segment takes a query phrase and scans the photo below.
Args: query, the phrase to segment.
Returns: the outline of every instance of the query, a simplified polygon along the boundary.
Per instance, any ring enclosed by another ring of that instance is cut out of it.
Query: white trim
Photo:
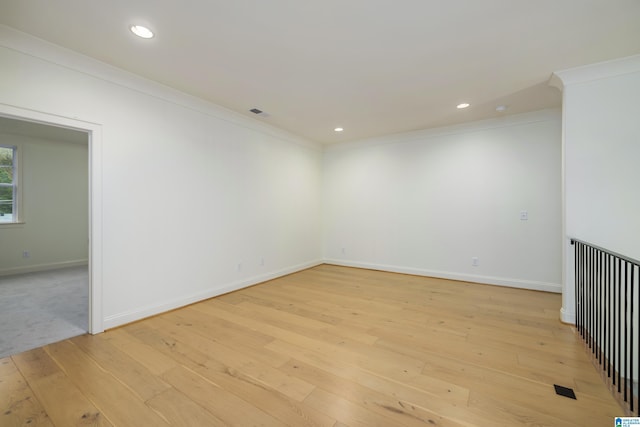
[[[640,55],[636,55],[582,66],[569,69],[561,70],[554,72],[550,79],[549,84],[562,90],[566,86],[575,84],[584,83],[596,80],[618,76],[631,73],[640,72]]]
[[[563,92],[564,86],[563,82],[562,81],[559,76],[555,73],[553,73],[549,79],[548,81],[548,85],[557,89]]]
[[[103,283],[102,232],[103,228],[102,217],[102,196],[103,180],[102,169],[102,127],[97,125],[92,127],[89,137],[89,253],[90,295],[90,312],[89,333],[96,334],[104,331],[103,320]]]
[[[68,128],[88,132],[89,164],[89,273],[90,280],[89,327],[89,333],[96,334],[104,331],[102,313],[102,290],[103,286],[102,275],[102,148],[102,132],[101,125],[68,117],[60,116],[0,103],[0,115],[14,119],[32,121],[44,124]]]
[[[562,305],[560,315],[561,321],[568,323],[575,323],[575,295],[573,261],[573,252],[570,247],[570,239],[567,235],[567,217],[566,170],[567,166],[566,157],[566,109],[563,107],[562,114],[561,155],[561,198],[562,220],[562,233],[560,237],[562,250]],[[567,92],[563,91],[563,106]]]
[[[110,329],[202,301],[245,288],[323,264],[328,264],[367,269],[385,271],[469,282],[531,290],[559,293],[561,292],[561,285],[557,284],[531,281],[454,273],[395,266],[383,265],[341,260],[325,259],[301,264],[274,272],[251,277],[240,281],[229,283],[223,286],[168,301],[139,308],[105,317],[103,325],[105,329]]]
[[[381,145],[406,143],[452,135],[465,134],[473,132],[524,125],[553,120],[560,120],[561,114],[561,108],[550,108],[531,112],[511,115],[503,117],[487,119],[470,122],[454,125],[427,129],[358,140],[334,144],[325,147],[325,153],[338,152]]]
[[[23,145],[19,142],[15,141],[10,144],[0,144],[0,147],[13,149],[13,154],[12,158],[14,175],[12,177],[13,181],[11,185],[13,189],[13,222],[0,222],[0,228],[4,228],[16,224],[24,224],[24,218],[25,218],[23,206],[23,164],[22,157]],[[8,184],[1,184],[4,186]]]
[[[201,113],[220,120],[253,130],[296,144],[321,151],[322,145],[251,117],[246,116],[195,96],[190,95],[167,86],[105,63],[4,25],[0,23],[0,46],[46,61],[61,67],[85,74],[93,78],[99,79],[175,105]]]
[[[104,328],[109,329],[156,315],[202,301],[224,294],[255,285],[270,280],[317,266],[323,264],[323,260],[317,260],[272,272],[251,277],[240,281],[229,283],[219,287],[161,303],[108,316],[104,320]]]
[[[0,276],[5,276],[17,274],[21,274],[35,272],[65,268],[70,267],[74,267],[83,266],[88,264],[88,259],[81,260],[76,260],[60,262],[33,265],[18,267],[13,267],[0,270]]]
[[[398,273],[438,278],[483,284],[516,288],[557,293],[561,293],[562,289],[562,284],[549,283],[517,279],[475,275],[461,273],[447,272],[408,267],[377,264],[352,261],[329,259],[325,259],[323,263],[342,266],[384,271]]]
[[[560,311],[560,319],[563,323],[570,324],[575,324],[576,319],[575,314],[575,313],[567,313],[563,307]]]
[[[10,228],[14,227],[19,228],[23,228],[26,223],[25,221],[19,220],[21,221],[13,222],[0,222],[0,229],[5,228]]]

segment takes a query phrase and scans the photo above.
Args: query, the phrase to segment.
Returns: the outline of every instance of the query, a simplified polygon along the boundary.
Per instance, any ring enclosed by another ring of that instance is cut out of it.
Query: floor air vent
[[[576,396],[573,389],[554,384],[555,391],[557,395],[559,395],[576,400]]]

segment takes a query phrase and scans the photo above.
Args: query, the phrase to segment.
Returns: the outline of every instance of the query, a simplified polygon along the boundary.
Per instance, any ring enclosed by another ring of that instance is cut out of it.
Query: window
[[[0,145],[0,223],[9,223],[18,222],[18,202],[17,198],[18,194],[17,169],[17,150],[15,146],[8,146]]]

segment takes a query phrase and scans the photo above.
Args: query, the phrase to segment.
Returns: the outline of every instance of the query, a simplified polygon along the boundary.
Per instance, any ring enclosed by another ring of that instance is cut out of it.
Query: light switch
[[[528,220],[528,211],[521,211],[520,214],[520,220],[524,221]]]

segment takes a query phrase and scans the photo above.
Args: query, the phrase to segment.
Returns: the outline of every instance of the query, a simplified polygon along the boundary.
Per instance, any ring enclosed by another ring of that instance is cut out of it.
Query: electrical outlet
[[[22,254],[22,257],[25,258],[30,258],[30,251],[28,250],[24,250]]]
[[[479,266],[479,258],[477,257],[472,257],[472,266],[477,267]]]
[[[343,246],[341,249],[341,253],[342,255],[346,255],[346,250]]]
[[[241,262],[237,264],[237,270],[238,272],[242,271],[242,268],[243,266]]]
[[[260,265],[263,266],[265,265],[265,261],[264,257],[261,257],[260,260]]]

